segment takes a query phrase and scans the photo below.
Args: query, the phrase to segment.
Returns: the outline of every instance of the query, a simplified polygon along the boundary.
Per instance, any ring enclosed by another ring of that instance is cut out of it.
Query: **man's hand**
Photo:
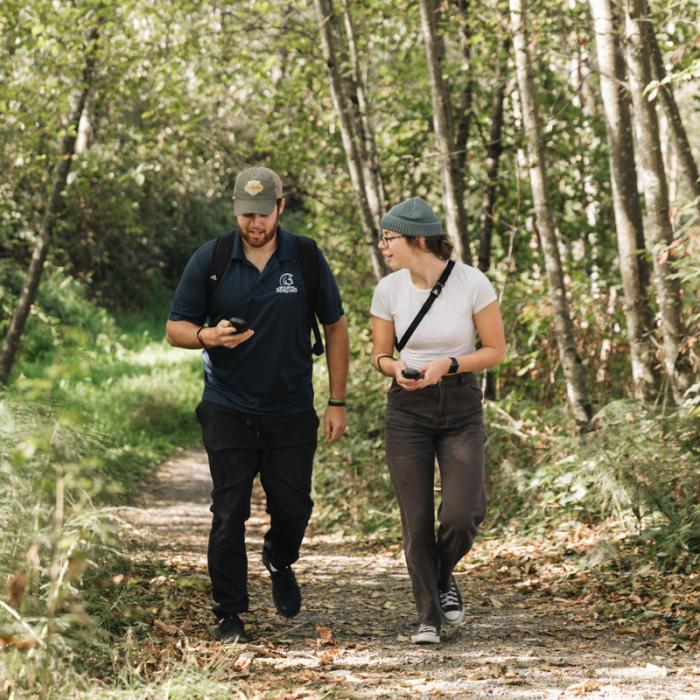
[[[326,441],[332,442],[340,438],[346,429],[347,423],[347,414],[344,406],[332,406],[328,405],[323,418],[324,432]]]
[[[228,320],[223,319],[215,326],[204,330],[199,334],[203,340],[206,347],[220,346],[232,349],[245,342],[251,338],[254,332],[251,328],[242,333],[237,333],[235,329]]]

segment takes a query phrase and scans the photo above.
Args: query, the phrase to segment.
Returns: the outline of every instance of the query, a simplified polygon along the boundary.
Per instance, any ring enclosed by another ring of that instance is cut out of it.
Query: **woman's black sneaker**
[[[246,633],[244,624],[237,614],[232,614],[219,620],[218,639],[225,643],[238,643],[242,644],[247,643],[249,639]]]
[[[443,621],[450,625],[457,625],[462,622],[464,615],[464,608],[462,599],[460,593],[453,576],[451,576],[448,589],[444,592],[440,591],[439,593],[442,616]]]
[[[277,610],[282,616],[290,618],[297,615],[301,606],[301,593],[291,566],[280,568],[275,567],[270,561],[269,554],[269,550],[265,547],[263,551],[262,561],[270,574],[272,582],[272,594],[274,603]]]
[[[421,623],[416,633],[411,636],[411,642],[415,644],[436,644],[440,643],[440,630],[435,626]]]

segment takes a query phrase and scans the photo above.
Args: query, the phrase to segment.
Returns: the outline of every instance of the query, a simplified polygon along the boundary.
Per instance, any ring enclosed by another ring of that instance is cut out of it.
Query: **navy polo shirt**
[[[279,228],[277,248],[261,273],[245,256],[239,233],[235,233],[230,261],[207,309],[207,277],[216,240],[207,241],[193,254],[184,271],[172,301],[169,319],[175,321],[185,320],[198,325],[215,325],[222,319],[234,316],[243,318],[255,332],[251,339],[232,349],[216,347],[204,351],[204,399],[243,412],[256,414],[287,415],[313,410],[312,359],[308,309],[296,237]],[[344,313],[338,288],[325,258],[319,249],[319,290],[316,313],[322,325],[336,322]]]

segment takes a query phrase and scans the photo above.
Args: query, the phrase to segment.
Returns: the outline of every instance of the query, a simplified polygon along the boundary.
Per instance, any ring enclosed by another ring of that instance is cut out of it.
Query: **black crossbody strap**
[[[428,297],[410,325],[399,341],[395,340],[396,349],[400,352],[406,344],[438,296],[440,295],[455,264],[453,260],[448,260],[447,264],[443,272],[431,291]]]

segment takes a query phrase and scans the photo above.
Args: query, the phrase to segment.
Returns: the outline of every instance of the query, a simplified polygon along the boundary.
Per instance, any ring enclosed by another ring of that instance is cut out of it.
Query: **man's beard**
[[[247,245],[254,248],[263,247],[275,237],[279,224],[279,214],[277,214],[274,224],[271,226],[269,231],[265,230],[263,236],[257,235],[254,238],[250,233],[246,233],[241,230],[240,226],[238,227],[240,235]]]

